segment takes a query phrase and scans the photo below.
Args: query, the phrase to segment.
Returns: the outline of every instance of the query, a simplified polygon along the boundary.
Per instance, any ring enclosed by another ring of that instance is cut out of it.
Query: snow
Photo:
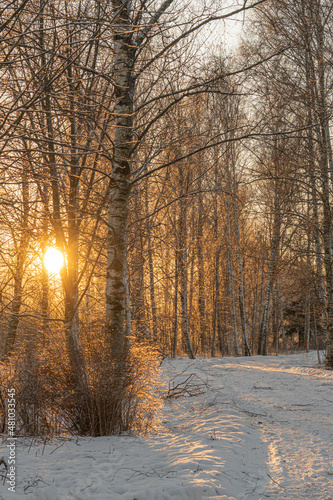
[[[16,450],[17,464],[16,493],[8,492],[6,483],[0,486],[0,499],[55,500],[243,500],[283,499],[294,500],[333,500],[333,372],[318,368],[316,352],[284,356],[199,359],[193,360],[186,359],[165,360],[161,367],[161,378],[158,382],[162,394],[167,395],[169,380],[175,377],[173,385],[185,380],[193,373],[191,380],[200,387],[197,395],[166,399],[160,411],[160,426],[147,437],[117,436],[98,438],[60,438],[49,443],[18,441]],[[8,456],[5,440],[0,455]]]

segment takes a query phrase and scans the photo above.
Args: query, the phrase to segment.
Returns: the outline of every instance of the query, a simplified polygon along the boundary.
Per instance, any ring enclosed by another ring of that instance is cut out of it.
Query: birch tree
[[[185,8],[180,9],[175,0],[166,0],[160,3],[153,2],[146,11],[146,2],[140,5],[126,3],[121,0],[113,0],[113,43],[114,49],[113,74],[115,91],[113,153],[108,223],[108,250],[106,288],[106,307],[107,329],[113,359],[120,359],[125,355],[130,334],[126,325],[127,263],[126,251],[127,243],[127,221],[131,183],[151,174],[154,169],[145,172],[146,164],[141,167],[134,163],[143,140],[153,127],[157,126],[160,119],[173,106],[187,95],[192,93],[203,92],[206,84],[202,82],[194,83],[184,81],[184,85],[178,90],[174,92],[170,73],[165,81],[165,88],[157,94],[152,93],[157,81],[163,72],[167,60],[170,70],[184,49],[184,40],[192,41],[195,33],[208,24],[229,17],[231,12],[224,14],[218,8],[215,12],[204,5],[198,5],[198,12],[193,14]],[[244,4],[238,11],[245,10],[253,6]],[[168,33],[167,38],[162,33]]]
[[[332,155],[331,136],[328,125],[330,119],[331,85],[332,52],[331,17],[331,4],[323,0],[308,0],[281,3],[273,2],[263,10],[264,15],[261,19],[262,27],[270,30],[270,39],[265,39],[269,45],[284,46],[288,51],[288,57],[283,60],[287,63],[278,72],[283,75],[283,84],[276,85],[277,92],[283,93],[287,92],[292,96],[289,102],[297,103],[298,108],[290,106],[289,111],[298,125],[306,127],[303,145],[306,145],[308,159],[312,166],[308,169],[309,188],[313,194],[309,198],[312,202],[311,210],[322,238],[317,231],[315,250],[322,307],[327,309],[323,317],[323,326],[327,333],[327,348],[326,365],[332,366],[332,244],[332,217],[330,208],[332,193]],[[319,213],[316,207],[318,195],[322,201],[323,210]],[[322,264],[325,268],[325,296],[321,274]],[[276,74],[272,75],[272,81],[277,81]]]

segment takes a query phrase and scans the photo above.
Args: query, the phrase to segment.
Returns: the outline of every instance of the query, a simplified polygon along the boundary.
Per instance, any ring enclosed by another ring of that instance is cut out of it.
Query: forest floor
[[[6,483],[0,486],[0,499],[7,500],[21,498],[32,500],[208,500],[262,500],[266,499],[301,500],[333,500],[333,372],[318,368],[316,352],[305,354],[244,358],[185,359],[163,360],[159,384],[162,393],[167,394],[169,380],[176,376],[172,384],[182,386],[191,384],[190,392],[198,389],[199,395],[166,399],[160,411],[161,428],[147,437],[126,436],[99,438],[65,438],[49,444],[18,442],[16,451],[17,463],[16,493],[8,492]],[[7,456],[6,442],[3,443],[0,455]]]

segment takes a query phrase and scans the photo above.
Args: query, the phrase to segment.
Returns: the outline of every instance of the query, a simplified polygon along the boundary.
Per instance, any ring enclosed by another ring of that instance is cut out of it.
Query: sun
[[[44,257],[44,264],[47,270],[50,274],[59,274],[62,267],[63,267],[64,263],[64,259],[63,255],[60,251],[55,248],[51,247],[49,247],[46,251]]]

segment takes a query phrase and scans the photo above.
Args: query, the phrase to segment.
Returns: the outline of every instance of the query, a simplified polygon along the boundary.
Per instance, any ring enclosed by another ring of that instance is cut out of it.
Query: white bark
[[[112,4],[115,12],[114,43],[114,61],[115,101],[114,110],[115,122],[114,137],[113,160],[111,176],[111,184],[109,204],[107,248],[106,304],[107,333],[112,359],[121,359],[126,353],[129,324],[127,297],[128,286],[127,265],[127,223],[129,196],[129,187],[133,141],[133,125],[134,121],[133,108],[133,99],[135,82],[133,72],[135,54],[131,41],[132,32],[128,7],[119,0],[113,0]]]

